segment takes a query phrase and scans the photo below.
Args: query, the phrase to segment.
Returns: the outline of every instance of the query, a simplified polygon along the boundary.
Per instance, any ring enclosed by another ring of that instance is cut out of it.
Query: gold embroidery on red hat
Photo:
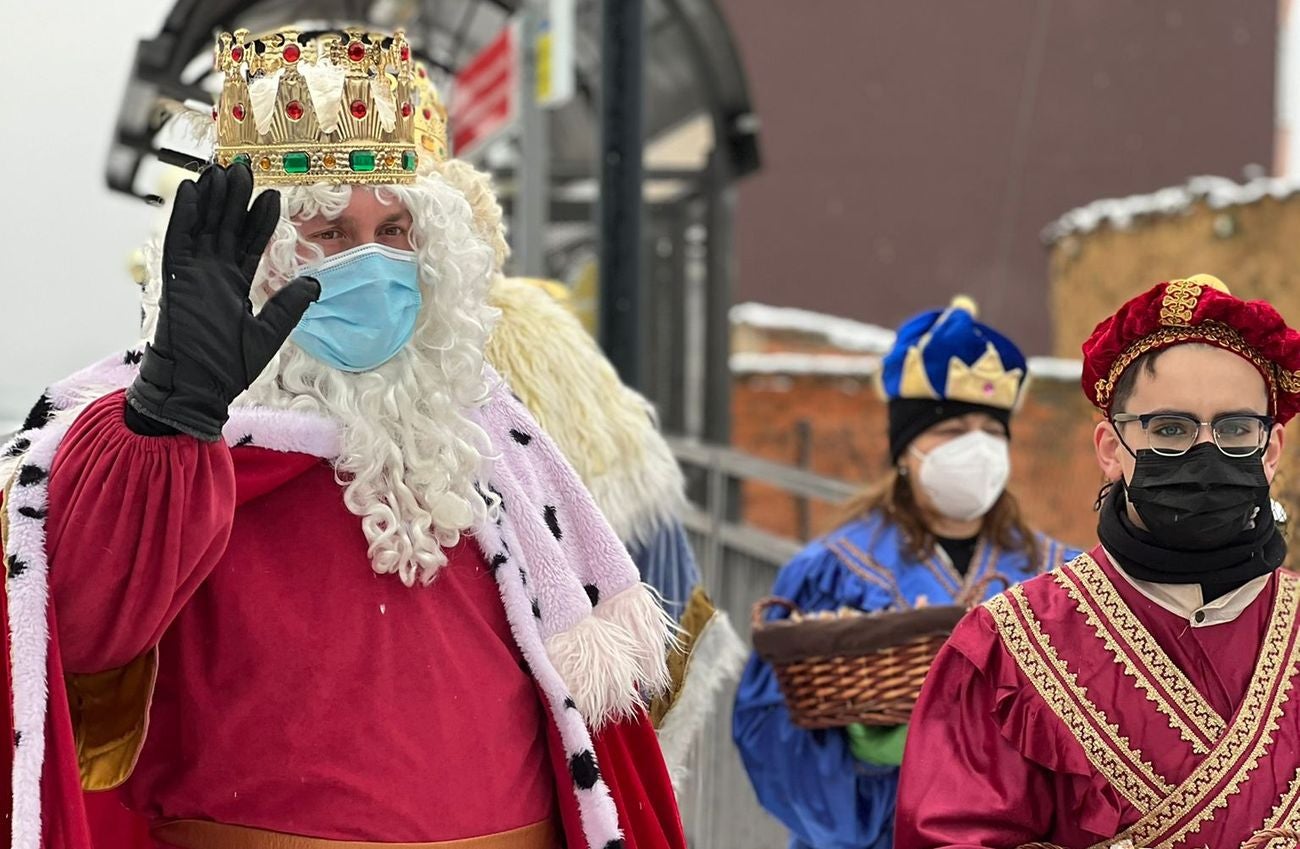
[[[1189,327],[1196,306],[1203,290],[1200,284],[1189,280],[1184,279],[1169,282],[1166,287],[1160,310],[1160,324],[1169,327]]]

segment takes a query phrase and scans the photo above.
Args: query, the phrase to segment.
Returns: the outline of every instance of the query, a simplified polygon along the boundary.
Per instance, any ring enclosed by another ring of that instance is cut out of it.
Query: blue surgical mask
[[[363,372],[375,369],[398,354],[413,335],[422,302],[417,259],[414,253],[370,243],[337,254],[298,273],[318,280],[321,288],[320,298],[309,307],[291,337],[295,344],[314,358],[343,371]]]

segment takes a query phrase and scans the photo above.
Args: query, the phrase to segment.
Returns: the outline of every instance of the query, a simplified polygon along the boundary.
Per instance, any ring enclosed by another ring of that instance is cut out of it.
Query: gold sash
[[[150,831],[154,838],[176,849],[563,849],[563,843],[556,825],[549,819],[532,825],[492,835],[460,840],[419,843],[391,843],[329,840],[281,833],[267,830],[190,819],[173,821],[155,827]]]

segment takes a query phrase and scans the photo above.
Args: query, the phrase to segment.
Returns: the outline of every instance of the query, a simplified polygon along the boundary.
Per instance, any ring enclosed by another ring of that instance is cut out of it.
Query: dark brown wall
[[[1101,197],[1147,192],[1204,172],[1239,177],[1244,165],[1272,163],[1277,5],[1272,0],[780,0],[720,0],[743,56],[762,131],[764,168],[741,184],[737,224],[739,274],[737,299],[808,308],[889,325],[962,291],[978,298],[985,318],[1014,335],[1032,353],[1048,351],[1047,259],[1037,234],[1046,223],[1069,208]]]

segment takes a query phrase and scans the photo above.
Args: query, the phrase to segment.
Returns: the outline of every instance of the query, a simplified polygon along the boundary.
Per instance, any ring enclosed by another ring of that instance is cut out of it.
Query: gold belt
[[[169,822],[152,828],[152,837],[178,849],[563,849],[564,845],[554,823],[550,820],[497,834],[459,840],[417,843],[396,843],[332,840],[280,833],[272,831],[200,820],[187,819]]]

